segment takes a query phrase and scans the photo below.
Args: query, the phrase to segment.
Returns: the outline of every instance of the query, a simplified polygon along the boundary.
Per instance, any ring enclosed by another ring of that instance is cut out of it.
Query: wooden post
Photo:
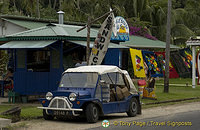
[[[87,29],[87,45],[86,52],[86,56],[87,66],[89,64],[89,60],[90,50],[90,32],[91,24],[91,20],[90,16],[88,16],[88,20]]]
[[[196,46],[192,46],[192,58],[193,56],[192,63],[192,88],[195,88],[196,86],[196,66],[195,68],[196,62]]]
[[[87,27],[87,45],[86,52],[86,56],[87,66],[89,64],[90,50],[90,32],[91,24],[108,15],[114,11],[116,9],[114,9],[110,11],[101,16],[96,19],[92,21],[91,22],[91,18],[92,17],[88,16],[88,23],[83,27],[77,30],[77,32],[81,31]]]

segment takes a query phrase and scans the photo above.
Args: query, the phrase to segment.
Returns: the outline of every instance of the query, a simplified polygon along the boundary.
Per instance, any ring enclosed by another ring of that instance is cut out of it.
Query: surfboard
[[[101,26],[101,27],[98,32],[97,36],[94,42],[93,46],[89,59],[89,65],[100,65],[102,62],[104,58],[108,48],[108,44],[109,45],[112,32],[112,30],[114,19],[114,15],[115,14],[111,13],[110,14],[105,20]]]

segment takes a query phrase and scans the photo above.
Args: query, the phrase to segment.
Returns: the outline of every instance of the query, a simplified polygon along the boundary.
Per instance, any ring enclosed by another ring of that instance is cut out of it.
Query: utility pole
[[[89,56],[90,52],[90,33],[91,23],[91,19],[89,15],[88,17],[87,30],[87,45],[86,52],[86,56],[87,66],[89,63],[89,58],[90,54]]]
[[[171,0],[168,0],[168,6],[167,21],[167,29],[166,38],[166,42],[165,57],[165,68],[164,83],[164,92],[167,93],[169,92],[169,70],[170,54],[170,46],[171,34],[170,36],[171,32],[171,10],[172,4]]]

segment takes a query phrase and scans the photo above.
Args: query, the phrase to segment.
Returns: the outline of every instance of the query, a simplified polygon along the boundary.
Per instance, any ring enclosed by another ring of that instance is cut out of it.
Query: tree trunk
[[[54,9],[56,8],[56,4],[57,0],[54,0],[53,10]]]
[[[49,0],[49,7],[52,8],[51,1],[52,0]]]
[[[37,17],[40,18],[40,13],[39,4],[39,0],[37,0]]]
[[[171,0],[168,0],[168,7],[167,22],[167,27],[166,42],[165,57],[165,69],[164,84],[164,92],[167,93],[169,92],[169,67],[170,51],[170,39],[171,35],[170,37],[171,31],[171,8],[172,4]]]

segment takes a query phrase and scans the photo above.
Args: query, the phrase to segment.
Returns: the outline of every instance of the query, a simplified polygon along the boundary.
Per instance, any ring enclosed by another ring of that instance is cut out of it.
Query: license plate
[[[53,114],[59,116],[61,116],[68,115],[68,111],[54,111]]]

